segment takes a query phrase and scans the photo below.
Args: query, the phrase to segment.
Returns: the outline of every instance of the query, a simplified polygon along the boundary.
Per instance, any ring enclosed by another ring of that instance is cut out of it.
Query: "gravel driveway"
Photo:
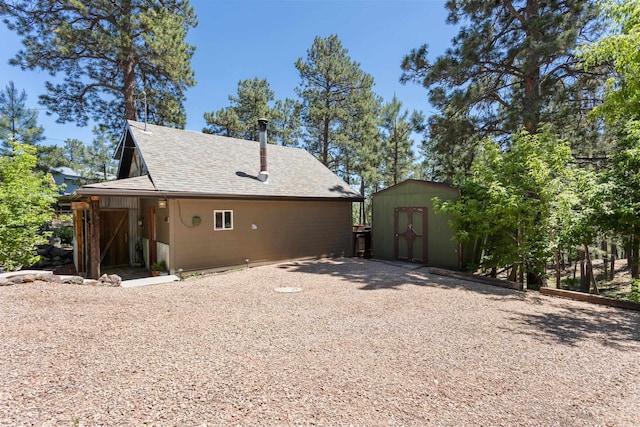
[[[374,261],[353,259],[287,263],[191,279],[183,282],[137,288],[103,288],[35,283],[0,287],[0,425],[168,425],[311,425],[625,426],[640,425],[640,313],[448,279]],[[275,287],[301,287],[300,293],[274,293]]]

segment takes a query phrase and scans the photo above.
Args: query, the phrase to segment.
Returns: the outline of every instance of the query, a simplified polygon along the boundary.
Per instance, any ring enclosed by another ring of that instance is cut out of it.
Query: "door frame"
[[[406,260],[399,257],[399,239],[403,238],[407,240],[407,247],[408,249],[406,261],[416,263],[427,264],[428,258],[428,212],[427,207],[422,206],[420,207],[394,207],[394,259]],[[414,212],[422,212],[422,234],[417,234],[413,229],[413,216]],[[422,238],[422,247],[423,259],[417,259],[413,257],[414,244],[418,238]],[[401,232],[399,229],[399,217],[402,212],[407,212],[407,217],[408,229]]]
[[[157,262],[157,247],[156,224],[156,210],[155,206],[153,206],[148,208],[147,212],[148,222],[149,251],[149,269],[155,263]]]

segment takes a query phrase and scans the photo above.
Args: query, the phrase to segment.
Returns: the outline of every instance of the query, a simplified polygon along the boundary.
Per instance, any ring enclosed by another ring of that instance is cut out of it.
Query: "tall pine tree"
[[[13,81],[11,81],[0,94],[0,154],[6,155],[12,151],[14,142],[24,144],[35,145],[44,139],[43,135],[44,129],[37,124],[38,114],[37,110],[26,108],[27,95],[24,90],[20,92],[15,86]]]
[[[122,128],[121,118],[137,120],[147,114],[149,120],[157,124],[180,127],[184,126],[186,119],[183,105],[186,89],[195,84],[194,74],[189,64],[195,48],[185,42],[187,32],[197,24],[195,13],[187,0],[125,0],[116,2],[109,0],[78,1],[74,0],[8,0],[0,3],[0,12],[9,29],[16,31],[22,37],[23,47],[10,62],[24,69],[40,69],[65,76],[62,82],[46,82],[47,93],[40,97],[40,102],[57,115],[59,123],[72,122],[85,126],[89,119],[107,125],[111,132],[118,133]],[[148,111],[142,112],[142,91],[146,96]]]
[[[542,123],[549,124],[554,132],[570,123],[579,123],[578,117],[584,115],[598,83],[589,73],[585,73],[574,53],[577,45],[587,35],[595,36],[599,22],[597,3],[593,0],[503,0],[492,2],[481,0],[449,0],[446,5],[449,12],[448,23],[459,25],[460,30],[446,53],[433,61],[428,60],[428,50],[426,45],[414,50],[403,59],[401,81],[417,81],[429,90],[429,99],[439,112],[430,119],[430,143],[440,161],[442,170],[450,173],[469,166],[473,157],[450,155],[458,151],[469,154],[482,138],[491,136],[509,144],[510,136],[522,128],[535,135]],[[464,144],[461,151],[454,146]]]
[[[354,116],[350,114],[350,107],[364,105],[362,101],[372,97],[373,78],[361,70],[359,63],[352,61],[337,35],[331,35],[326,38],[316,37],[305,59],[299,58],[295,65],[299,72],[301,80],[300,84],[296,90],[303,103],[303,124],[305,129],[304,140],[307,149],[332,170],[337,171],[346,167],[344,154],[345,140],[341,130],[353,125],[345,126],[349,121],[359,120],[368,114],[364,110]],[[349,144],[357,144],[362,141],[349,140]],[[343,175],[349,172],[343,170]]]

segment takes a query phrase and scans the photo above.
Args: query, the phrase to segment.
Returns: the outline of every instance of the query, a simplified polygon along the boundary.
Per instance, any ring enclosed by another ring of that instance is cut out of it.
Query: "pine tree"
[[[316,37],[305,59],[299,58],[295,65],[299,72],[301,80],[299,87],[295,89],[303,102],[303,124],[305,129],[304,140],[307,149],[332,170],[337,171],[342,167],[344,144],[344,136],[339,133],[346,128],[345,123],[359,119],[358,115],[350,117],[349,107],[360,103],[360,99],[366,99],[372,96],[373,78],[361,70],[360,64],[352,61],[336,34],[326,38]],[[349,141],[356,144],[360,141]]]
[[[270,115],[271,121],[269,125],[270,135],[270,141],[283,146],[297,146],[302,136],[301,120],[302,104],[296,100],[287,98],[283,101],[277,100],[274,106],[271,110]]]
[[[383,150],[385,157],[385,179],[387,185],[394,185],[407,178],[413,167],[415,156],[412,149],[413,141],[411,138],[413,132],[423,132],[425,129],[425,118],[423,114],[415,110],[410,114],[408,110],[402,111],[402,102],[394,95],[391,101],[383,106],[380,116],[380,124],[382,131]]]
[[[270,111],[269,102],[274,101],[274,93],[270,88],[267,80],[256,78],[238,81],[237,96],[229,95],[231,105],[216,112],[203,114],[208,126],[202,132],[235,137],[251,140],[258,140],[258,118],[270,118]]]
[[[188,30],[197,25],[195,13],[187,0],[125,0],[116,2],[109,0],[78,1],[74,0],[9,0],[0,3],[0,15],[5,16],[4,23],[22,37],[23,47],[9,63],[25,69],[42,69],[54,75],[59,74],[65,76],[61,83],[46,82],[47,93],[40,97],[40,102],[57,115],[60,123],[73,122],[85,126],[90,119],[107,126],[112,133],[117,134],[122,128],[122,118],[136,120],[147,115],[150,122],[162,125],[182,127],[186,122],[183,104],[187,87],[195,85],[194,74],[189,64],[195,48],[185,42]],[[142,100],[146,96],[148,111],[142,112]]]
[[[456,152],[469,153],[485,136],[491,136],[508,145],[512,135],[522,128],[535,135],[542,123],[550,124],[555,133],[575,122],[576,130],[587,111],[593,104],[592,96],[596,93],[599,80],[592,78],[593,74],[600,75],[599,69],[586,74],[575,54],[576,47],[586,35],[596,36],[599,23],[597,2],[590,0],[504,0],[493,2],[481,0],[447,1],[448,23],[460,25],[460,30],[446,53],[432,62],[428,60],[428,50],[426,45],[414,50],[404,58],[402,65],[403,72],[401,80],[418,82],[429,90],[429,99],[439,112],[430,121],[430,142],[445,171],[449,172],[468,167],[471,159],[467,156],[460,157]],[[458,151],[454,145],[462,145]],[[597,139],[597,134],[589,136]]]
[[[12,149],[12,143],[17,142],[22,144],[35,145],[44,139],[43,135],[44,129],[37,124],[38,114],[37,110],[30,110],[26,108],[27,95],[25,91],[19,92],[15,86],[13,81],[10,81],[4,91],[0,92],[0,141],[2,145],[0,147],[0,154],[5,155],[10,153]]]
[[[107,181],[111,179],[115,176],[117,166],[113,157],[113,153],[115,142],[112,136],[108,133],[104,127],[96,126],[93,130],[94,136],[91,145],[85,148],[84,167],[85,170],[83,178],[88,182],[94,182]]]

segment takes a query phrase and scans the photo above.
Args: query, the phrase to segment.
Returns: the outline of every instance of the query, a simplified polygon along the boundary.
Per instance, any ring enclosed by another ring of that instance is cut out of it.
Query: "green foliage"
[[[167,266],[165,261],[163,260],[152,264],[151,269],[153,271],[161,271],[159,272],[165,271],[167,270]]]
[[[36,148],[28,145],[16,143],[12,145],[13,155],[0,157],[0,265],[6,270],[18,269],[22,266],[34,263],[38,258],[35,251],[36,245],[46,242],[46,238],[38,233],[38,229],[45,223],[51,220],[53,216],[52,204],[58,191],[52,183],[51,177],[33,171],[36,165]]]
[[[475,161],[469,174],[460,174],[457,183],[461,190],[461,198],[456,201],[445,201],[435,200],[436,210],[451,215],[455,218],[453,224],[458,242],[464,242],[480,240],[483,253],[481,261],[481,268],[504,268],[519,264],[524,271],[542,274],[546,262],[550,259],[555,242],[552,231],[561,210],[559,206],[572,175],[569,144],[546,131],[534,136],[524,131],[514,136],[514,141],[509,150],[502,151],[499,145],[490,140],[484,140],[478,148]]]
[[[185,115],[183,104],[187,87],[195,85],[194,74],[189,63],[195,49],[184,41],[188,30],[197,25],[195,13],[187,0],[130,0],[118,2],[107,0],[78,1],[74,0],[36,0],[28,2],[20,0],[10,0],[0,3],[0,12],[9,28],[22,36],[23,47],[9,63],[25,69],[39,69],[64,76],[61,82],[46,82],[47,93],[39,99],[49,110],[58,114],[59,123],[74,122],[85,126],[89,118],[106,125],[109,132],[118,133],[122,128],[122,117],[137,120],[141,112],[137,99],[142,99],[141,91],[146,93],[149,121],[166,126],[185,126]]]
[[[296,100],[287,98],[283,101],[277,99],[270,113],[271,121],[269,127],[269,140],[277,144],[284,146],[297,146],[302,136],[302,124],[301,120],[302,104]]]
[[[270,118],[269,102],[274,101],[274,94],[265,78],[261,80],[257,78],[239,81],[237,89],[237,96],[229,96],[230,106],[215,112],[205,113],[204,117],[208,127],[204,128],[203,132],[250,140],[258,140],[258,118]]]
[[[412,132],[424,132],[425,116],[420,112],[414,111],[410,114],[408,110],[402,111],[402,102],[394,95],[391,101],[383,106],[380,115],[380,124],[382,131],[382,149],[384,154],[385,182],[387,186],[397,184],[410,176],[415,156],[412,150],[413,141],[411,138]]]
[[[605,11],[609,22],[613,24],[612,33],[598,41],[585,47],[583,54],[587,65],[591,67],[601,64],[611,64],[616,73],[615,77],[609,78],[604,104],[596,110],[614,129],[619,130],[614,153],[611,157],[608,167],[601,175],[601,183],[598,196],[602,202],[602,208],[598,210],[598,221],[604,232],[616,234],[628,243],[628,248],[631,252],[631,273],[634,278],[640,277],[640,218],[638,214],[640,207],[640,2],[628,0],[605,2]]]
[[[10,81],[4,91],[0,92],[0,154],[5,155],[10,154],[12,141],[16,141],[24,144],[35,145],[44,138],[42,135],[44,131],[42,127],[37,125],[38,112],[35,110],[28,110],[26,107],[27,93],[23,90],[20,94],[12,81]]]
[[[304,140],[307,149],[329,168],[339,173],[348,180],[352,168],[348,163],[349,159],[345,154],[345,148],[350,144],[361,144],[363,140],[347,137],[357,128],[362,126],[356,122],[360,121],[366,124],[373,109],[377,108],[375,96],[372,91],[373,78],[360,69],[360,64],[351,60],[346,49],[336,35],[331,35],[326,38],[316,37],[305,59],[299,58],[295,65],[300,75],[301,82],[296,90],[303,103],[302,116],[305,129]]]
[[[628,299],[635,302],[640,302],[640,280],[636,279],[633,279],[631,285],[631,289],[629,295],[628,294]]]
[[[607,91],[604,104],[598,108],[597,112],[605,117],[611,124],[619,120],[632,118],[640,119],[640,3],[634,0],[605,1],[605,14],[614,30],[612,34],[584,47],[583,55],[586,67],[590,70],[598,65],[611,64],[616,74],[607,80]]]
[[[428,165],[440,179],[450,180],[456,173],[467,169],[472,164],[474,148],[487,136],[508,144],[511,140],[511,135],[523,127],[533,135],[542,123],[550,124],[555,133],[562,131],[567,136],[575,134],[576,144],[584,144],[586,139],[599,139],[598,129],[594,128],[586,135],[583,117],[595,98],[600,81],[593,77],[601,71],[595,68],[585,74],[574,54],[575,47],[586,34],[594,36],[598,27],[598,6],[594,0],[555,0],[543,2],[535,0],[497,1],[468,0],[464,1],[448,1],[446,6],[449,11],[448,22],[459,26],[460,30],[445,54],[433,60],[429,60],[427,44],[413,50],[403,60],[401,81],[419,83],[428,89],[430,102],[438,112],[429,119]],[[581,131],[568,132],[570,126]]]

